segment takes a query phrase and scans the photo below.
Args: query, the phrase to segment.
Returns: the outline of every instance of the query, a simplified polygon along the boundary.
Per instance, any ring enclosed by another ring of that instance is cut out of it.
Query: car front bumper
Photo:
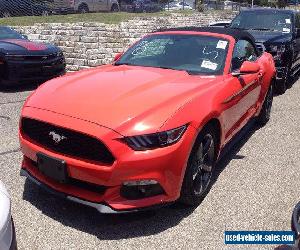
[[[65,59],[62,57],[43,62],[37,61],[8,61],[3,65],[2,74],[0,82],[0,85],[6,86],[19,85],[29,83],[40,83],[65,74],[65,68],[66,66]]]
[[[40,146],[33,142],[20,132],[20,139],[21,149],[24,155],[21,173],[39,185],[44,184],[49,191],[49,189],[62,194],[65,198],[90,206],[95,207],[99,212],[109,213],[127,211],[134,211],[138,209],[150,207],[154,205],[169,203],[178,199],[180,195],[181,185],[185,171],[186,164],[188,159],[193,142],[197,132],[193,127],[189,127],[179,142],[168,147],[145,151],[135,151],[120,140],[120,135],[112,130],[86,121],[80,120],[46,111],[27,107],[23,109],[22,116],[38,119],[50,123],[59,120],[59,124],[65,124],[67,128],[87,134],[92,134],[106,145],[115,157],[115,161],[110,165],[104,165],[74,158],[51,151],[44,147]],[[98,192],[68,183],[60,183],[43,175],[39,170],[37,166],[37,153],[42,153],[65,161],[67,165],[68,176],[73,180],[77,180],[98,185],[104,187],[104,192]],[[163,193],[145,198],[131,199],[124,197],[121,192],[124,181],[156,180],[163,189]]]

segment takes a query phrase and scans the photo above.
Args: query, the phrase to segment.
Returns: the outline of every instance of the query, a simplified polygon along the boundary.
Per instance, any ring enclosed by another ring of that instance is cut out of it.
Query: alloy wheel
[[[212,135],[208,134],[206,134],[203,138],[202,142],[201,142],[197,151],[196,152],[193,169],[193,174],[192,178],[193,184],[193,190],[195,194],[199,196],[200,195],[204,193],[208,187],[209,186],[212,174],[212,171],[214,160],[215,147],[214,142]]]

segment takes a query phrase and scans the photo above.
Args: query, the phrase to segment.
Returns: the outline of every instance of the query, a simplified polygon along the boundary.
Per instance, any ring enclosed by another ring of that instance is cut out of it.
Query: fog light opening
[[[159,183],[157,181],[153,180],[142,180],[138,181],[128,181],[124,182],[122,186],[120,191],[120,195],[125,198],[131,200],[140,199],[154,196],[163,194],[165,193],[163,189]]]

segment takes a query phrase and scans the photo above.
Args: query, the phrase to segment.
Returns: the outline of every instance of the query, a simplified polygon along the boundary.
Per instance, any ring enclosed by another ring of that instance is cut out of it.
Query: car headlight
[[[183,125],[183,126],[173,129],[167,131],[150,134],[133,136],[128,137],[124,137],[125,142],[133,149],[137,151],[141,151],[145,150],[152,149],[169,146],[170,145],[175,143],[180,140],[187,128],[187,125]]]

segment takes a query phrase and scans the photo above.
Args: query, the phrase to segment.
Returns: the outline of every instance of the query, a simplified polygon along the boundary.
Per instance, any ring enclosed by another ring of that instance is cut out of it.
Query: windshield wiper
[[[116,62],[116,63],[113,64],[116,66],[125,65],[129,65],[130,67],[130,65],[134,66],[138,66],[138,65],[130,63],[125,63],[127,62],[121,63]]]
[[[190,75],[200,75],[204,73],[197,71],[193,70],[195,71],[191,70],[186,70],[186,72]]]

